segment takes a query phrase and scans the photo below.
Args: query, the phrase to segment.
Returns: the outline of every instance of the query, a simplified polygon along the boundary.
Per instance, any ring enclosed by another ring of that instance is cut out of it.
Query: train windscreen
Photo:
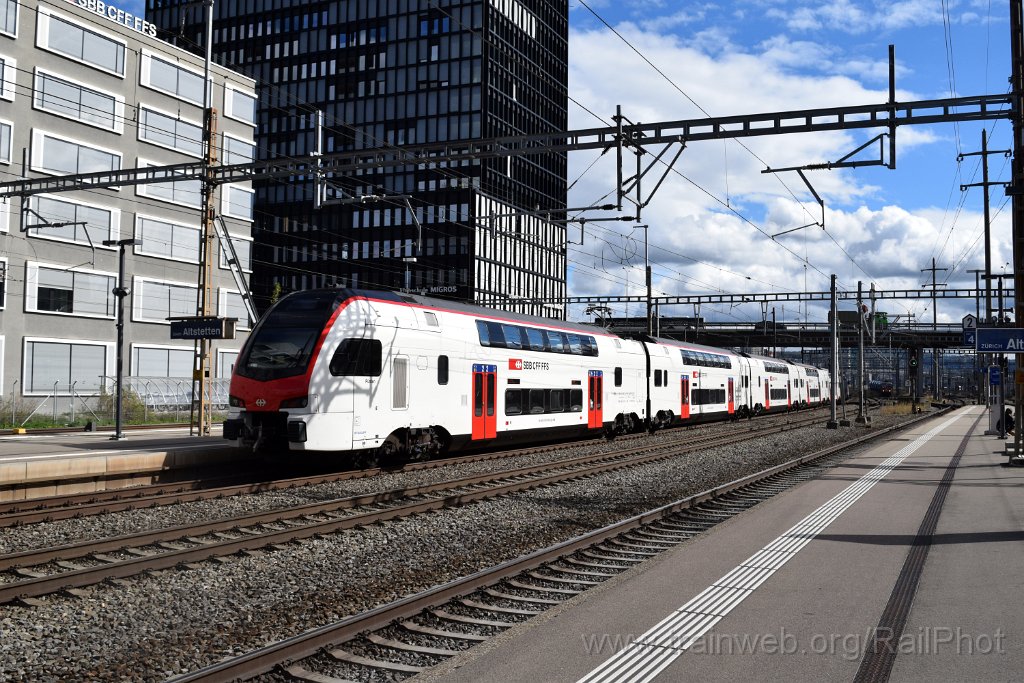
[[[255,328],[236,365],[236,373],[249,378],[264,381],[300,375],[305,373],[321,333],[339,303],[338,293],[327,291],[310,291],[293,294],[283,299],[270,309]]]

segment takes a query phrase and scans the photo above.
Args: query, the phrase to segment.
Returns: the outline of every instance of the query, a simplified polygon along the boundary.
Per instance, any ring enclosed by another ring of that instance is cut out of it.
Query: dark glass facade
[[[214,59],[257,79],[259,97],[256,138],[259,158],[304,158],[317,148],[317,110],[324,116],[323,153],[562,131],[567,128],[567,54],[568,8],[565,0],[348,0],[300,2],[284,0],[216,0],[213,41]],[[559,315],[562,306],[542,306],[530,300],[565,296],[565,240],[566,154],[548,154],[374,169],[329,179],[327,198],[367,198],[358,202],[314,208],[314,184],[297,179],[257,181],[253,292],[262,308],[275,293],[324,286],[404,288],[536,314]],[[181,0],[147,0],[147,19],[161,28],[160,37],[200,53],[205,40],[202,5]],[[418,231],[409,206],[421,225],[422,242],[414,254]],[[408,195],[409,201],[390,199],[388,195]]]

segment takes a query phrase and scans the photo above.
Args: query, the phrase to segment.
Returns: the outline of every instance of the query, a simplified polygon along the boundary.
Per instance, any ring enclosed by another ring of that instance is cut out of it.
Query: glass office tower
[[[215,61],[256,78],[259,97],[256,136],[259,159],[304,158],[319,149],[324,154],[563,131],[567,126],[567,3],[563,0],[215,0],[213,48]],[[538,301],[565,296],[565,239],[566,161],[564,152],[433,164],[361,169],[343,177],[329,177],[326,206],[314,208],[314,184],[304,177],[256,181],[253,294],[262,308],[279,293],[320,286],[405,289],[538,315],[561,316],[564,306]],[[202,4],[178,0],[148,0],[146,18],[160,28],[160,37],[201,53],[206,39]]]

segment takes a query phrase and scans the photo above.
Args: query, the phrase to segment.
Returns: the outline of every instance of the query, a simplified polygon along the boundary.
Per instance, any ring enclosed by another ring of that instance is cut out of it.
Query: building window
[[[0,56],[0,99],[14,101],[16,92],[17,66],[17,61],[13,58],[5,56]],[[0,0],[1,4],[5,0]]]
[[[104,129],[119,133],[123,132],[124,100],[118,96],[82,86],[74,82],[37,69],[35,79],[34,106],[50,113]]]
[[[225,83],[225,105],[224,103],[225,116],[255,126],[256,122],[256,106],[257,100],[255,95],[237,89],[229,83]]]
[[[92,271],[77,271],[55,266],[30,263],[27,265],[26,300],[26,311],[38,313],[54,313],[79,316],[110,318],[114,318],[114,298],[112,290],[116,282],[116,275]]]
[[[37,24],[37,46],[113,74],[123,77],[125,73],[125,43],[91,29],[85,28],[77,24],[77,19],[66,19],[52,12],[47,8],[39,6]]]
[[[251,258],[252,240],[235,235],[229,235],[242,272],[252,273],[251,264]],[[227,249],[220,248],[220,269],[229,269]]]
[[[18,14],[19,4],[17,0],[0,0],[0,32],[16,37],[18,26]]]
[[[217,355],[217,376],[223,378],[230,378],[233,373],[234,369],[239,353],[237,350],[218,350]]]
[[[219,295],[218,316],[228,318],[237,318],[239,329],[247,329],[251,328],[251,324],[248,313],[242,295],[236,291],[220,288]]]
[[[224,134],[221,158],[221,163],[225,165],[230,165],[251,163],[255,160],[256,150],[255,145],[247,141]]]
[[[94,247],[101,247],[103,240],[118,240],[120,213],[119,209],[109,209],[66,199],[58,199],[54,197],[38,195],[30,198],[28,205],[30,210],[24,214],[24,228],[28,235],[32,237],[77,243]]]
[[[197,309],[197,286],[188,284],[153,280],[135,276],[133,284],[133,321],[169,324],[168,318],[194,316]]]
[[[132,370],[131,374],[140,377],[181,378],[191,379],[193,370],[194,350],[190,348],[156,347],[133,345],[131,363]]]
[[[51,339],[36,339],[26,338],[24,353],[24,390],[26,395],[48,395],[56,390],[57,395],[69,395],[73,386],[76,393],[97,393],[103,384],[108,371],[111,345],[103,342],[80,340],[71,341]]]
[[[135,253],[191,263],[199,263],[201,232],[199,227],[180,224],[164,220],[138,215],[136,219],[136,238]]]
[[[138,195],[193,208],[199,208],[202,202],[201,181],[197,180],[185,180],[157,183],[140,184],[135,187]],[[139,167],[151,167],[160,165],[152,162],[146,162],[139,158]]]
[[[8,262],[6,258],[2,258],[0,261],[0,310],[6,309],[6,285],[8,266]],[[0,359],[2,359],[2,355],[0,355]]]
[[[224,215],[245,220],[253,220],[253,210],[254,190],[231,185],[226,185],[223,190],[222,199],[222,212]]]
[[[121,155],[117,153],[55,136],[35,129],[32,135],[32,169],[43,173],[67,175],[117,170],[121,169]]]
[[[11,160],[12,138],[13,124],[6,121],[0,120],[0,163],[10,164]]]
[[[140,140],[197,157],[202,157],[203,132],[201,125],[182,120],[175,116],[142,106],[139,110],[139,117],[138,136]]]
[[[140,83],[144,86],[173,96],[201,107],[204,103],[204,94],[203,79],[201,74],[166,60],[151,53],[147,50],[143,50],[140,74]]]

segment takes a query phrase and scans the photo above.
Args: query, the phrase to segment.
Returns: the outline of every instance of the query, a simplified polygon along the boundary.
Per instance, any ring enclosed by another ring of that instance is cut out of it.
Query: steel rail
[[[255,549],[457,506],[674,457],[707,447],[731,444],[768,434],[792,430],[797,427],[790,423],[738,434],[717,435],[681,446],[677,443],[645,445],[638,456],[635,448],[462,478],[418,487],[398,489],[213,521],[199,525],[189,525],[0,556],[0,570],[37,566],[56,560],[71,560],[130,547],[137,548],[215,533],[283,523],[287,528],[254,535],[243,533],[243,537],[206,543],[190,548],[171,549],[155,554],[37,577],[0,585],[0,604],[94,584],[112,578],[120,578]],[[489,483],[486,489],[459,492],[384,509],[326,520],[310,520],[311,516],[356,507],[391,502]],[[306,518],[304,526],[290,526],[287,520]]]
[[[256,650],[172,679],[169,683],[223,683],[247,679],[270,671],[280,664],[313,655],[320,649],[336,646],[363,633],[385,627],[399,620],[410,618],[424,610],[533,569],[674,514],[780,474],[935,417],[943,412],[925,415],[786,462],[577,537],[428,590],[289,638]]]

